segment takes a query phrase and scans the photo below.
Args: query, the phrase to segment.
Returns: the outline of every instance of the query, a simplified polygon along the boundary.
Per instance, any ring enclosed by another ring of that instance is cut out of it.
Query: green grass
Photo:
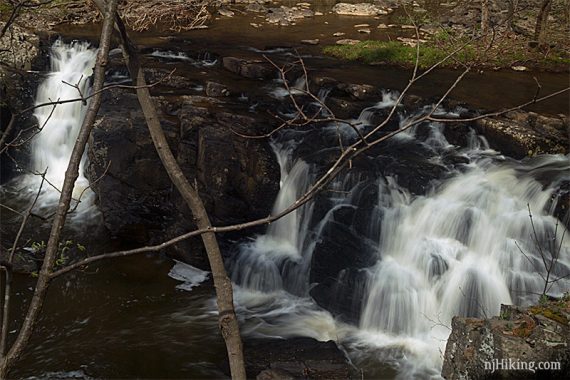
[[[442,67],[455,67],[461,64],[475,63],[476,65],[499,68],[508,68],[514,65],[527,64],[536,65],[548,69],[570,64],[570,58],[552,50],[547,56],[529,50],[522,46],[503,46],[491,54],[487,55],[481,50],[481,46],[476,46],[472,44],[467,44],[464,49],[457,53],[454,57],[441,64]],[[376,63],[383,63],[410,67],[415,64],[416,56],[416,48],[404,44],[398,41],[382,41],[371,40],[360,42],[354,45],[336,45],[324,47],[323,53],[341,59],[364,62],[369,64]],[[455,41],[443,30],[434,35],[430,41],[420,45],[419,68],[429,67],[443,59],[460,44],[466,41]]]
[[[416,48],[401,43],[397,41],[364,41],[354,45],[349,45],[329,46],[324,48],[324,53],[338,58],[349,60],[359,60],[368,63],[387,63],[408,66],[414,66],[416,58]],[[424,68],[432,65],[444,59],[448,53],[441,49],[432,46],[420,45],[419,66]],[[468,48],[456,55],[456,59],[463,62],[473,60],[475,56],[474,50]]]

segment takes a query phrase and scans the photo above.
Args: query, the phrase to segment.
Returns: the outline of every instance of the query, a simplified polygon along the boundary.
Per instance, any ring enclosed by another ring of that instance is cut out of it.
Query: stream
[[[544,269],[533,240],[553,240],[561,255],[554,273],[561,277],[570,275],[570,244],[565,227],[552,216],[557,203],[556,190],[570,178],[569,156],[545,155],[516,161],[490,148],[486,139],[472,131],[463,147],[451,144],[445,137],[443,124],[425,123],[401,133],[366,153],[349,171],[343,171],[318,197],[267,227],[263,234],[242,234],[238,239],[224,242],[227,269],[235,286],[235,300],[244,338],[305,336],[338,343],[365,379],[439,379],[451,318],[456,315],[479,317],[497,315],[501,304],[528,304],[537,301],[543,286]],[[225,348],[217,329],[216,307],[209,273],[150,254],[100,263],[55,280],[49,292],[45,308],[25,355],[14,370],[13,377],[30,379],[73,378],[224,378]],[[262,35],[245,26],[245,17],[216,23],[208,30],[189,32],[171,41],[152,34],[138,35],[147,67],[173,68],[198,84],[210,79],[239,88],[252,85],[221,68],[216,58],[236,54],[258,58],[263,53],[284,60],[299,40],[352,27],[353,21],[327,15],[331,22],[317,27],[303,23],[286,28],[270,28]],[[328,166],[339,136],[346,145],[357,140],[354,130],[334,123],[316,128],[282,131],[270,141],[280,167],[280,189],[272,209],[275,214],[292,204]],[[382,97],[362,105],[358,127],[364,134],[375,126],[375,117],[391,107],[409,76],[409,70],[344,63],[320,56],[316,47],[302,46],[299,51],[310,70],[350,83],[367,83],[384,89]],[[85,109],[79,102],[57,109],[32,144],[31,165],[38,172],[48,169],[47,177],[57,188]],[[531,73],[489,72],[467,76],[454,93],[454,99],[474,107],[508,107],[534,96],[535,83]],[[58,39],[51,48],[51,68],[37,90],[37,102],[74,97],[74,89],[61,82],[79,83],[87,94],[89,69],[93,64],[96,51],[85,42],[65,43]],[[70,227],[79,242],[84,238],[95,253],[126,247],[95,227],[99,216],[93,193],[87,188]],[[19,176],[2,187],[2,198],[17,205],[26,204],[39,188],[38,176]],[[414,88],[414,94],[428,99],[446,88],[457,73],[441,69]],[[21,318],[32,292],[33,277],[16,275],[14,311]],[[56,204],[59,193],[45,183],[35,211],[48,215]],[[287,92],[279,82],[267,80],[250,91],[286,100]],[[567,112],[567,97],[558,97],[533,109],[552,114]],[[540,73],[544,93],[564,87],[563,75]],[[76,30],[72,26],[63,34],[91,41],[98,28]],[[556,282],[548,293],[559,297],[570,288],[570,277]],[[398,108],[394,129],[416,115]],[[124,80],[119,71],[108,71],[107,83]],[[438,117],[460,113],[459,107],[437,110]],[[49,118],[48,106],[34,114],[40,123]],[[88,185],[83,175],[77,182],[77,197]],[[184,91],[194,95],[202,92],[199,86]],[[527,207],[532,211],[534,227],[530,224]],[[320,99],[326,102],[327,92],[324,87]]]

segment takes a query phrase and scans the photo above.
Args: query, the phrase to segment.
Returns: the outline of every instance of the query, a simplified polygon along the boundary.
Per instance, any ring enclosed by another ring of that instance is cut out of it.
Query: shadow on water
[[[100,378],[192,378],[217,379],[226,377],[219,369],[224,360],[224,346],[218,332],[216,316],[211,314],[211,286],[202,285],[189,292],[176,289],[179,282],[167,277],[172,264],[169,260],[148,256],[139,256],[105,262],[91,267],[85,272],[76,272],[55,280],[50,290],[41,319],[25,354],[12,375],[21,378],[43,374],[40,378],[49,379],[65,371],[70,378],[73,371],[82,371],[82,377],[93,376]],[[21,300],[31,295],[32,277],[20,275],[17,279],[16,302],[15,309],[22,312],[24,307]]]

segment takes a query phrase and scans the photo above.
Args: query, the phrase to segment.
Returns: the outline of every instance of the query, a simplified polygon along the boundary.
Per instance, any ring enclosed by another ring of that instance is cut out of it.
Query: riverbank
[[[409,68],[415,64],[416,44],[420,43],[420,67],[425,68],[441,61],[440,67],[455,68],[473,64],[475,71],[510,69],[508,70],[566,73],[570,71],[570,43],[566,37],[570,32],[569,15],[562,4],[554,3],[548,22],[548,47],[538,47],[533,38],[533,29],[538,10],[538,2],[533,0],[522,1],[510,17],[504,2],[492,2],[492,35],[479,37],[480,2],[457,1],[453,2],[379,1],[344,6],[330,1],[317,1],[310,3],[300,3],[293,1],[239,1],[231,5],[228,1],[206,2],[195,0],[183,6],[156,1],[151,15],[138,1],[130,1],[122,5],[121,11],[131,29],[140,32],[149,32],[173,37],[185,30],[215,28],[216,24],[238,23],[242,28],[235,32],[228,31],[227,38],[231,39],[234,33],[246,33],[261,37],[268,32],[274,35],[276,27],[284,34],[296,35],[298,44],[315,46],[315,50],[343,60],[355,60],[374,65],[394,65]],[[17,26],[33,33],[50,33],[54,30],[62,30],[60,26],[87,25],[101,20],[97,10],[91,3],[77,0],[65,1],[58,0],[41,6],[23,9],[15,22]],[[0,20],[6,21],[13,10],[9,4],[0,7]],[[455,50],[460,50],[451,58],[443,59]],[[137,17],[144,13],[149,13],[143,18]]]

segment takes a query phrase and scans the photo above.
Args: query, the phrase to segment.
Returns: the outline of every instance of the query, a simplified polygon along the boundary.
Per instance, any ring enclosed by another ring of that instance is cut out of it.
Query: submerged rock
[[[487,379],[566,379],[570,368],[570,300],[550,301],[540,305],[526,308],[505,305],[501,306],[500,317],[485,319],[454,317],[452,323],[452,331],[447,343],[442,372],[442,376],[447,380],[464,379],[480,380]],[[545,370],[537,368],[540,362],[552,365],[560,365],[559,369]],[[529,366],[534,366],[532,370],[528,370]]]
[[[267,379],[303,379],[344,380],[350,378],[350,366],[346,358],[333,341],[321,342],[311,338],[292,338],[290,339],[267,339],[245,340],[244,345],[244,351],[248,378]]]

